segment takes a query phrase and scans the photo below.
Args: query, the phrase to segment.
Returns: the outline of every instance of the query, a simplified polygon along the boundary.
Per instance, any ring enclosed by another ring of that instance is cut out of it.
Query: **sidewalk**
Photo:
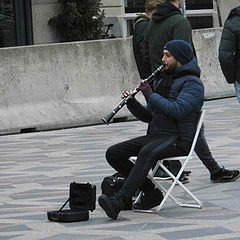
[[[203,203],[203,209],[194,209],[182,208],[173,204],[170,199],[161,211],[159,215],[139,213],[131,211],[122,211],[116,221],[111,221],[97,203],[96,210],[90,213],[90,218],[87,222],[64,223],[48,222],[46,212],[50,210],[57,210],[68,198],[69,184],[74,181],[79,182],[88,182],[97,186],[97,198],[101,192],[100,185],[103,178],[114,173],[105,161],[104,156],[106,148],[113,144],[145,133],[146,125],[138,121],[128,122],[78,128],[54,131],[23,134],[16,135],[0,136],[0,240],[135,240],[173,240],[177,239],[222,240],[240,240],[240,180],[231,183],[211,184],[208,171],[196,156],[187,168],[192,171],[188,186]],[[235,98],[229,98],[205,102],[204,107],[207,111],[205,119],[205,131],[207,139],[213,154],[220,166],[224,165],[227,169],[240,169],[240,106]]]

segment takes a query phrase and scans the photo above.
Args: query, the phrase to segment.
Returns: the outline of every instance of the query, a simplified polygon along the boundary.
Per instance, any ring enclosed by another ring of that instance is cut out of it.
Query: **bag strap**
[[[63,211],[62,210],[66,205],[69,201],[70,199],[69,197],[68,199],[62,206],[59,210],[59,211]]]
[[[124,181],[125,177],[120,173],[117,172],[111,176],[115,177],[113,178],[123,179]]]

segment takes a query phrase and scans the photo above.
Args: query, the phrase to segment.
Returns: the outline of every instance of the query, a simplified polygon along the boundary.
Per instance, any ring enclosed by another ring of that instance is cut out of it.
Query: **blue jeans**
[[[236,93],[236,97],[237,97],[239,104],[240,102],[240,84],[237,80],[236,82],[235,80],[234,85]]]

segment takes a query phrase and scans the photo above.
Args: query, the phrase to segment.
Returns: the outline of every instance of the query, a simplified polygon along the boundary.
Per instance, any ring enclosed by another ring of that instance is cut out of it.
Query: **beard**
[[[164,71],[168,74],[174,73],[176,70],[177,66],[177,62],[174,63],[170,65],[168,65],[168,69],[167,69]]]

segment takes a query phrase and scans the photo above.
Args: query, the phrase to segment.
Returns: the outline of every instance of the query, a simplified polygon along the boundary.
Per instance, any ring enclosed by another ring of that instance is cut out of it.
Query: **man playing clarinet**
[[[143,82],[136,88],[143,93],[146,100],[146,106],[141,105],[134,97],[130,98],[127,102],[127,106],[132,114],[142,121],[148,123],[148,127],[146,135],[116,144],[108,148],[106,152],[106,158],[108,163],[118,172],[127,177],[125,183],[115,197],[109,197],[103,194],[98,199],[100,205],[109,217],[115,220],[129,198],[139,189],[143,192],[140,202],[135,204],[133,208],[147,210],[159,205],[163,198],[162,192],[158,189],[156,189],[154,185],[147,177],[148,172],[156,163],[160,159],[182,155],[188,155],[195,132],[197,123],[204,99],[204,88],[200,78],[200,69],[194,56],[192,48],[190,44],[182,40],[174,40],[168,42],[164,48],[162,61],[164,65],[163,77],[154,86],[153,90],[147,82]],[[137,160],[135,165],[128,159],[132,156],[137,156]],[[128,90],[123,93],[123,98],[132,94],[132,90]],[[181,164],[177,160],[175,164]]]

